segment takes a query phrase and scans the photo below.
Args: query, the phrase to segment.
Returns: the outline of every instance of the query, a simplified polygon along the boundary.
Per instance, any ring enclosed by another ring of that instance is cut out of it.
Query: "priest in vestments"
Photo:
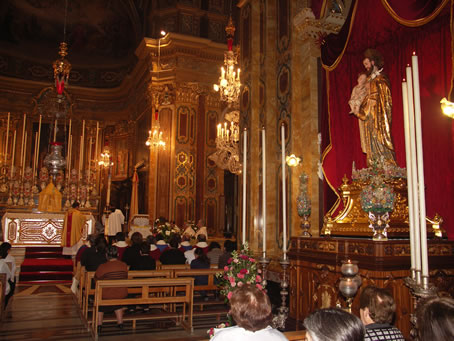
[[[76,253],[79,245],[80,244],[83,231],[86,222],[86,218],[79,210],[79,202],[74,202],[71,208],[69,208],[65,215],[64,221],[64,225],[62,233],[62,240],[63,254],[70,254],[72,255]]]

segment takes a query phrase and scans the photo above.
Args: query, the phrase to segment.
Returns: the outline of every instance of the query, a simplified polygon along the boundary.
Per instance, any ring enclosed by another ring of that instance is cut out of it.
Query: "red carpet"
[[[73,264],[71,259],[69,259],[62,255],[62,248],[31,247],[26,249],[25,259],[21,266],[21,270],[19,278],[19,283],[26,284],[41,283],[70,283],[72,279]]]

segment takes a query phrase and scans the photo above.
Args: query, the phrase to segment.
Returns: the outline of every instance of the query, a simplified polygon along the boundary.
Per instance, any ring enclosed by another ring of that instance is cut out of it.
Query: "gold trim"
[[[323,68],[324,68],[329,71],[333,71],[336,68],[343,56],[347,46],[348,45],[352,29],[355,18],[357,7],[359,0],[357,0],[355,3],[353,10],[352,17],[350,21],[349,32],[345,43],[342,51],[332,65],[328,66],[322,63]]]
[[[417,27],[422,26],[428,23],[437,17],[438,15],[445,6],[450,0],[444,0],[443,2],[433,13],[426,17],[414,20],[409,20],[401,18],[393,9],[389,4],[387,0],[381,0],[382,3],[384,7],[394,20],[398,22],[398,23],[408,27]]]
[[[337,197],[337,199],[332,208],[329,209],[327,213],[331,215],[338,207],[340,202],[340,196],[336,189],[333,186],[326,175],[324,168],[324,162],[327,155],[332,149],[331,135],[330,112],[330,103],[329,98],[330,92],[329,71],[325,69],[326,75],[326,80],[327,102],[328,117],[329,139],[329,144],[325,149],[322,154],[322,171],[325,179],[331,189],[333,190]]]
[[[323,18],[325,16],[327,7],[327,1],[325,0],[323,0],[322,6],[321,7],[320,14],[318,19]]]

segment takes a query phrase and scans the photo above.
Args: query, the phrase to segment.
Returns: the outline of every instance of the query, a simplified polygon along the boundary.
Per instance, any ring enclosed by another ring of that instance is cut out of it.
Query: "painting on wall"
[[[113,154],[112,181],[118,181],[126,179],[128,176],[128,169],[129,159],[128,142],[127,135],[118,138],[112,139],[114,151]]]

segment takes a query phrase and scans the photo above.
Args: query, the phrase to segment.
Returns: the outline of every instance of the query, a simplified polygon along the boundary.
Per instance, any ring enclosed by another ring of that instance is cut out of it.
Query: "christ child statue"
[[[348,103],[349,104],[351,109],[350,114],[357,114],[359,111],[359,109],[363,100],[367,94],[369,87],[368,89],[367,75],[364,73],[360,73],[357,78],[358,83],[353,89],[351,95],[351,97]]]

